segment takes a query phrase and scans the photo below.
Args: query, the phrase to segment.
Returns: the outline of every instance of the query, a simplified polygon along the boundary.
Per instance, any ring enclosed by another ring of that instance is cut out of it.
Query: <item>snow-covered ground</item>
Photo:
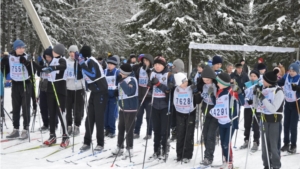
[[[83,141],[83,134],[85,131],[83,124],[80,128],[81,132],[81,136],[75,137],[75,143],[79,143],[74,146],[74,154],[72,151],[72,147],[61,151],[46,158],[38,160],[35,158],[41,158],[58,149],[58,146],[37,149],[33,150],[14,153],[4,155],[0,155],[0,164],[2,169],[57,169],[70,168],[74,169],[91,168],[99,168],[103,169],[107,168],[125,168],[126,164],[129,168],[142,168],[142,165],[128,166],[130,164],[129,159],[125,160],[121,160],[121,157],[118,157],[114,167],[111,167],[113,158],[104,159],[111,155],[111,151],[116,147],[117,141],[117,136],[113,139],[105,138],[105,151],[95,157],[92,156],[76,161],[78,164],[76,165],[72,163],[67,163],[63,160],[75,160],[92,153],[92,149],[79,155],[78,153]],[[200,146],[195,146],[193,159],[188,164],[180,164],[173,160],[176,158],[176,142],[171,143],[170,155],[167,162],[151,167],[147,167],[157,162],[147,163],[145,164],[145,168],[157,168],[188,169],[199,166],[201,159],[201,150]],[[41,145],[40,138],[40,133],[36,131],[39,126],[38,115],[37,117],[35,126],[35,132],[31,134],[31,140],[30,144],[27,139],[25,143],[10,147],[9,146],[16,144],[23,142],[22,141],[16,140],[0,143],[1,153],[7,153]],[[138,163],[142,162],[144,156],[145,142],[142,138],[145,136],[146,126],[146,122],[144,121],[141,131],[141,138],[134,141],[134,156],[132,159],[133,162]],[[282,165],[282,169],[296,169],[300,168],[298,161],[300,157],[300,154],[289,156],[285,156],[281,158]],[[256,169],[263,168],[261,157],[261,150],[260,150],[253,154],[249,154],[247,169]],[[234,161],[234,166],[239,167],[239,169],[243,169],[245,165],[247,150],[238,150],[234,149],[233,153]],[[5,88],[5,109],[9,112],[12,110],[10,92],[11,94],[11,88]],[[239,129],[236,143],[236,147],[239,147],[243,142],[243,113],[241,113],[241,122],[239,125],[240,129]],[[214,164],[221,164],[221,146],[216,144]],[[6,115],[6,122],[8,129],[4,128],[4,138],[13,130],[12,123]],[[146,160],[153,154],[153,140],[149,140],[147,149]],[[98,158],[103,158],[103,159],[89,163],[92,167],[87,166],[87,162]],[[48,138],[49,133],[46,133],[42,135],[44,140]],[[61,136],[60,128],[56,132],[57,136]],[[53,163],[47,162],[47,160],[60,160]],[[61,159],[68,156],[75,154],[75,155],[69,158]],[[197,134],[197,130],[195,130],[195,137]],[[95,132],[92,138],[95,139]],[[194,142],[198,141],[196,137]],[[58,143],[62,140],[59,138]],[[22,125],[22,117],[20,123]],[[199,136],[201,131],[199,129]],[[234,146],[234,139],[232,143]],[[94,140],[94,147],[96,143]]]

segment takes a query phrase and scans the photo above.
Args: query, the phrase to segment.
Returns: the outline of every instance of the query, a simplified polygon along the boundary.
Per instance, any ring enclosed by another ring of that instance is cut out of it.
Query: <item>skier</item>
[[[299,98],[300,94],[300,80],[299,69],[299,65],[295,63],[293,63],[289,66],[289,70],[288,73],[283,76],[278,82],[278,85],[283,87],[283,90],[285,94],[284,119],[284,144],[282,148],[281,147],[281,151],[287,151],[291,153],[296,153],[297,145],[298,120],[299,112],[299,108],[297,104],[299,105],[299,101],[297,99]]]
[[[221,69],[223,61],[221,57],[219,56],[214,56],[212,60],[212,69],[214,70],[216,75],[217,75],[223,72],[223,70]]]
[[[216,76],[215,72],[208,66],[206,66],[203,71],[200,78],[197,79],[197,88],[201,95],[202,100],[203,100],[201,109],[204,115],[204,117],[203,122],[204,120],[202,135],[201,137],[204,142],[205,149],[204,154],[204,160],[200,163],[206,166],[207,166],[211,165],[213,161],[216,141],[216,134],[218,127],[218,122],[209,112],[214,106],[215,98],[218,89],[217,85],[217,81],[215,80]]]
[[[3,74],[9,74],[12,80],[12,86],[11,95],[12,103],[13,125],[14,128],[11,134],[5,137],[7,138],[19,138],[24,139],[28,138],[29,127],[30,123],[30,101],[32,89],[32,84],[29,77],[33,76],[32,68],[30,63],[27,59],[27,54],[25,53],[25,49],[26,45],[23,41],[18,39],[18,40],[14,41],[13,46],[13,52],[9,55],[2,58],[1,65],[1,70]],[[23,122],[23,129],[20,137],[19,133],[20,112],[22,106]]]
[[[254,133],[253,144],[251,151],[254,152],[258,150],[258,145],[259,147],[260,141],[259,143],[260,137],[259,125],[257,121],[258,120],[259,122],[260,118],[260,113],[256,113],[256,110],[252,107],[253,101],[253,89],[258,83],[259,74],[256,70],[252,70],[250,73],[250,81],[245,83],[246,88],[245,91],[245,95],[244,114],[244,129],[245,127],[244,136],[244,144],[239,148],[243,149],[248,148],[251,125],[252,125],[252,129]],[[253,116],[253,112],[251,111],[254,111],[257,118],[254,118]]]
[[[34,62],[34,65],[38,70],[46,73],[48,78],[47,91],[47,102],[50,118],[50,136],[48,140],[44,141],[45,145],[49,146],[56,143],[56,135],[55,131],[56,121],[56,117],[58,116],[60,120],[63,133],[62,137],[62,141],[60,145],[61,147],[66,148],[69,144],[69,137],[67,133],[65,113],[66,90],[66,82],[64,78],[64,73],[66,69],[66,61],[63,57],[65,50],[64,44],[58,44],[53,47],[52,53],[53,57],[47,59],[48,56],[46,55],[46,60],[49,61],[47,66],[43,68],[43,67],[39,65]],[[59,106],[58,104],[59,101]]]
[[[174,74],[174,78],[177,86],[174,91],[173,103],[174,105],[177,123],[177,135],[176,133],[177,138],[176,149],[177,157],[177,161],[182,161],[188,163],[193,156],[194,142],[195,118],[196,120],[196,109],[195,105],[197,104],[194,100],[193,90],[197,87],[194,85],[188,85],[188,80],[185,74],[180,72],[181,73]]]
[[[153,56],[149,54],[145,54],[142,59],[143,66],[139,68],[137,72],[135,73],[138,80],[139,86],[138,85],[139,91],[139,103],[141,103],[145,95],[148,88],[147,85],[148,84],[151,73],[153,66]],[[152,122],[150,118],[151,104],[150,106],[151,98],[151,94],[149,91],[144,101],[140,106],[139,111],[137,115],[137,118],[134,131],[134,137],[135,139],[140,137],[140,129],[143,121],[143,117],[145,110],[146,112],[147,128],[147,132],[145,137],[143,138],[146,139],[151,139],[152,135]]]
[[[225,158],[222,168],[227,169],[233,169],[232,158],[231,138],[234,132],[234,130],[238,128],[238,119],[234,118],[238,116],[238,112],[239,108],[237,99],[238,100],[239,99],[238,94],[238,93],[234,91],[235,90],[230,87],[231,86],[230,82],[231,80],[230,76],[226,73],[221,73],[215,78],[218,82],[217,86],[218,84],[219,89],[217,93],[217,97],[216,104],[210,111],[210,113],[214,118],[218,119],[219,127],[219,132],[221,140],[222,153],[224,158]]]
[[[118,92],[117,83],[118,85],[118,80],[120,80],[119,74],[120,72],[116,67],[118,63],[117,64],[117,60],[114,56],[107,58],[107,69],[104,70],[104,74],[106,75],[106,79],[108,86],[108,102],[106,108],[104,117],[105,125],[105,136],[112,138],[116,137],[115,136],[116,125],[115,124],[118,117],[118,106],[117,102],[118,100],[115,95],[115,92]]]
[[[65,76],[67,88],[66,110],[67,124],[68,128],[67,126],[68,134],[71,135],[78,136],[80,133],[79,127],[81,126],[81,122],[84,111],[84,107],[85,99],[84,101],[85,93],[85,82],[83,78],[82,73],[78,68],[79,66],[77,61],[75,61],[75,53],[78,52],[78,47],[75,45],[71,45],[69,48],[69,58],[66,60],[67,64],[67,68],[65,72]],[[74,120],[75,125],[73,128],[73,118]],[[72,115],[73,113],[73,117],[72,119]],[[76,69],[77,66],[77,71]]]
[[[123,152],[124,144],[123,146],[125,132],[126,130],[126,150],[124,154],[123,154],[125,158],[130,156],[131,158],[133,155],[133,129],[135,125],[135,120],[137,112],[138,106],[138,84],[133,72],[130,64],[123,64],[120,68],[120,72],[121,78],[118,84],[119,106],[120,106],[119,117],[118,131],[119,131],[118,135],[118,139],[117,148],[111,153],[115,155],[117,155],[120,151],[121,155]]]
[[[241,90],[244,95],[244,84],[249,81],[249,79],[248,75],[244,72],[243,71],[243,65],[241,64],[236,64],[235,67],[236,68],[235,72],[234,72],[230,75],[232,80],[230,81],[233,82],[233,78],[237,83],[240,90],[241,88]]]
[[[88,103],[87,118],[86,116],[85,127],[86,130],[84,138],[84,143],[80,150],[83,151],[90,149],[91,140],[94,126],[96,122],[97,135],[96,133],[97,141],[97,145],[94,150],[97,151],[102,151],[104,147],[104,112],[106,108],[108,95],[108,86],[106,81],[104,72],[102,68],[95,58],[91,54],[91,48],[88,46],[83,46],[80,51],[80,55],[78,54],[75,55],[75,59],[79,62],[79,66],[82,70],[83,76],[88,85],[89,90],[91,91]]]
[[[262,129],[262,144],[262,156],[263,164],[265,169],[269,169],[269,167],[273,169],[277,169],[281,168],[281,164],[280,157],[278,149],[278,140],[280,136],[280,125],[282,118],[284,95],[283,91],[277,85],[277,76],[278,70],[273,70],[275,71],[268,72],[263,75],[263,89],[258,86],[254,89],[254,93],[256,96],[253,101],[254,104],[257,105],[257,110],[261,109]]]
[[[195,76],[194,77],[194,82],[193,80],[194,84],[197,84],[197,79],[201,77],[201,74],[206,65],[201,63],[199,63],[197,67],[197,72]]]
[[[154,60],[154,70],[151,74],[150,79],[148,86],[153,89],[153,100],[151,120],[152,120],[154,133],[154,153],[152,157],[155,159],[161,157],[166,160],[169,150],[169,144],[167,140],[169,136],[169,127],[168,125],[170,118],[168,114],[168,103],[170,98],[168,97],[169,93],[174,86],[174,79],[173,74],[167,71],[166,62],[165,58],[161,56],[157,56]],[[162,144],[162,150],[160,149]]]

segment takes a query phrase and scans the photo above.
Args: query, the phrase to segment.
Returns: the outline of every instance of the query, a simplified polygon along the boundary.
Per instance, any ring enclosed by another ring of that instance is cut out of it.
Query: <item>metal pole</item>
[[[188,76],[189,78],[190,74],[192,71],[191,57],[192,53],[192,48],[189,48],[189,67]]]
[[[52,46],[52,44],[46,32],[38,15],[31,1],[32,0],[22,0],[23,5],[25,8],[28,14],[39,37],[39,38],[43,45],[44,49],[49,48],[47,47]]]

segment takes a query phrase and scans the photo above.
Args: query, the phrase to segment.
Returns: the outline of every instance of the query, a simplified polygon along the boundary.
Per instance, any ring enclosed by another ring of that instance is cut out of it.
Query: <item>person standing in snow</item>
[[[82,70],[83,77],[87,83],[88,87],[91,92],[88,102],[88,106],[87,115],[85,123],[85,130],[84,143],[80,150],[83,151],[90,149],[90,145],[92,141],[92,136],[95,124],[96,124],[96,128],[97,132],[96,134],[97,140],[97,146],[93,149],[96,151],[102,151],[104,147],[104,112],[106,108],[107,104],[108,92],[108,85],[105,76],[104,72],[98,61],[91,55],[91,47],[85,45],[80,49],[80,54],[76,53],[75,58],[78,62],[80,67]]]
[[[120,72],[121,78],[118,83],[118,91],[120,111],[119,110],[118,138],[117,148],[111,153],[118,156],[118,153],[123,153],[124,158],[133,156],[133,129],[135,125],[135,120],[138,108],[138,84],[133,72],[130,64],[123,64],[120,68]],[[124,154],[123,152],[124,146],[124,142],[125,130],[126,132],[126,150]]]
[[[16,138],[20,137],[22,139],[27,139],[29,130],[30,120],[30,100],[32,92],[32,85],[30,77],[34,76],[30,62],[27,59],[27,55],[25,51],[26,44],[21,40],[16,40],[13,44],[13,52],[7,56],[3,57],[1,61],[1,70],[3,74],[10,74],[12,81],[12,90],[11,96],[12,102],[13,124],[14,129],[11,134],[5,137],[8,138]],[[23,130],[20,136],[19,132],[21,107],[22,107],[23,121]]]
[[[65,72],[66,83],[67,87],[66,111],[67,115],[67,126],[68,134],[71,135],[78,136],[80,133],[79,127],[81,126],[81,122],[84,111],[84,107],[85,99],[84,101],[85,93],[85,83],[81,70],[78,69],[79,66],[77,61],[75,61],[75,53],[78,52],[78,47],[75,45],[71,45],[69,48],[69,58],[65,61],[67,61],[67,68]],[[74,120],[74,125],[76,126],[73,126],[73,118]]]
[[[197,72],[195,76],[194,77],[194,82],[193,80],[194,84],[197,84],[197,79],[200,78],[201,78],[201,74],[206,65],[201,63],[199,63],[197,67]]]
[[[138,111],[134,132],[134,139],[136,139],[140,137],[140,130],[143,120],[143,116],[145,111],[146,111],[147,131],[146,135],[143,139],[151,139],[152,135],[152,122],[150,118],[151,104],[150,106],[151,100],[151,93],[150,91],[146,94],[148,87],[147,85],[149,81],[153,66],[153,56],[149,54],[143,54],[142,60],[143,66],[139,68],[137,72],[135,73],[137,80],[138,78],[139,98],[139,103],[141,103],[145,95],[147,96],[141,106],[140,104],[139,113]]]
[[[117,60],[114,56],[107,58],[107,69],[104,70],[105,77],[108,85],[108,93],[109,97],[108,98],[108,102],[106,107],[104,119],[105,123],[105,136],[112,138],[116,137],[115,136],[116,125],[115,124],[118,117],[118,102],[117,104],[118,99],[116,98],[115,93],[118,92],[118,88],[117,84],[121,77],[120,76],[120,72],[116,67],[118,64]]]
[[[284,94],[281,88],[277,86],[277,76],[278,70],[273,70],[275,71],[268,72],[263,75],[263,87],[257,86],[254,90],[255,96],[253,102],[261,113],[262,125],[262,138],[264,138],[264,134],[266,139],[262,139],[262,157],[264,169],[270,169],[268,168],[277,169],[281,168],[280,155],[278,149],[278,141],[280,137],[281,132],[280,131],[280,124],[282,120],[283,115],[282,117],[284,98]]]

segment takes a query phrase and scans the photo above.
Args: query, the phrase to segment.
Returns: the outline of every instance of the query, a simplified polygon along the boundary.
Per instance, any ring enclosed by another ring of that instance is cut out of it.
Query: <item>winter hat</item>
[[[133,58],[137,57],[136,56],[135,54],[130,54],[130,59]]]
[[[216,77],[216,75],[214,71],[213,71],[211,67],[207,66],[206,66],[202,72],[201,75],[202,78],[206,78],[215,79]]]
[[[279,71],[280,70],[275,69],[275,70],[268,72],[263,75],[263,79],[268,83],[272,85],[275,85],[277,82],[277,75]]]
[[[231,78],[230,77],[228,74],[223,72],[224,73],[220,73],[216,78],[217,82],[227,87],[231,86],[230,85]]]
[[[199,67],[200,67],[204,69],[206,65],[203,63],[199,63],[198,66]]]
[[[259,72],[255,71],[257,70],[252,70],[250,73],[251,76],[252,72],[254,74],[259,78],[260,76]]]
[[[154,60],[153,62],[153,56],[149,54],[144,54],[143,59],[142,57],[142,62],[144,58],[148,60],[149,60],[150,64],[150,67],[154,66],[153,65]]]
[[[132,72],[132,68],[130,64],[124,64],[120,66],[120,73],[121,73],[126,76],[130,75]]]
[[[91,55],[91,50],[90,46],[86,46],[86,45],[82,47],[80,51],[80,52],[82,55],[82,56],[86,58],[86,57],[90,57]]]
[[[187,81],[188,81],[187,77],[184,73],[180,72],[175,74],[174,73],[174,77],[176,85],[179,86],[183,83]]]
[[[53,54],[52,51],[53,51],[51,46],[46,49],[45,50],[43,53],[43,58],[46,59],[46,55],[47,55],[53,58]]]
[[[138,57],[138,61],[141,62],[143,57],[144,57],[144,54],[140,54]]]
[[[117,55],[113,55],[112,57],[116,58],[117,62],[117,66],[118,65],[120,64],[120,57]]]
[[[266,69],[266,65],[262,63],[259,63],[257,67],[259,71],[260,70]]]
[[[223,62],[221,57],[219,56],[214,56],[212,60],[212,65],[219,64],[217,63],[222,63]]]
[[[172,72],[175,73],[180,72],[184,72],[184,64],[182,60],[181,59],[177,59],[173,61],[173,65]]]
[[[164,66],[166,66],[166,62],[165,58],[161,56],[157,56],[156,58],[155,56],[154,63],[154,64],[158,63]]]
[[[263,58],[259,58],[258,61],[264,62],[264,59]]]
[[[5,53],[4,51],[4,55],[8,55],[10,54],[6,51]]]
[[[299,68],[300,68],[298,64],[297,63],[293,63],[289,66],[289,70],[294,70],[298,75],[299,73]]]
[[[239,63],[238,63],[234,65],[236,66],[234,67],[238,68],[243,67],[243,65]]]
[[[107,59],[107,63],[111,63],[112,64],[117,65],[118,63],[117,59],[114,57],[110,57]]]
[[[65,48],[63,44],[58,44],[53,47],[53,52],[54,52],[59,55],[62,56],[63,56],[65,52]]]
[[[79,51],[77,45],[71,45],[68,50],[70,52],[78,52]]]
[[[22,47],[26,47],[25,43],[21,40],[17,39],[18,40],[14,41],[13,46],[13,50],[17,50],[15,49]]]

